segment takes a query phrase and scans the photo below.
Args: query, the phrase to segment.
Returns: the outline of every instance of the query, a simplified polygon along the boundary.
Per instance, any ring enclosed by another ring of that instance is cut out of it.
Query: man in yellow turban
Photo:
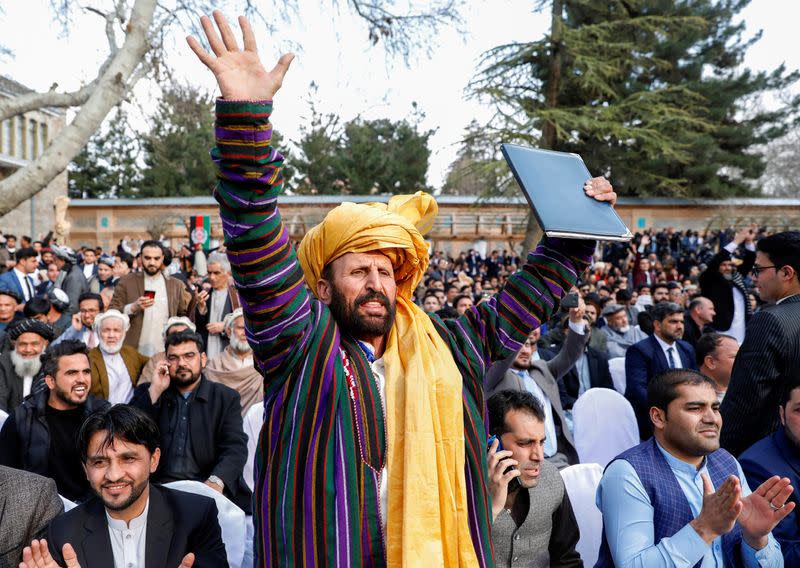
[[[277,207],[283,158],[270,144],[272,101],[294,56],[285,54],[270,72],[261,65],[248,21],[239,19],[245,41],[242,51],[225,19],[215,11],[216,30],[209,17],[201,20],[213,55],[191,37],[188,44],[217,79],[223,97],[217,101],[216,147],[211,154],[220,170],[216,193],[232,270],[241,299],[256,364],[264,376],[265,413],[256,462],[256,557],[258,566],[491,566],[490,507],[487,485],[485,403],[482,382],[487,367],[494,361],[513,355],[531,331],[558,309],[560,300],[587,265],[595,242],[545,240],[499,294],[449,323],[427,315],[410,299],[429,263],[424,235],[437,215],[436,203],[429,195],[395,196],[386,204],[342,204],[306,235],[295,253]],[[600,177],[587,182],[586,193],[606,202],[616,200],[611,185]]]

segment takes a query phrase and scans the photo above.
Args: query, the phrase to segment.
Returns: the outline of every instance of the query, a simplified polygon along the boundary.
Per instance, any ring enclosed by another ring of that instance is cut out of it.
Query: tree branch
[[[0,194],[3,198],[0,208],[0,215],[7,213],[41,190],[54,178],[64,170],[92,133],[96,131],[108,113],[131,86],[129,81],[149,48],[148,33],[154,14],[156,0],[136,0],[132,10],[125,41],[96,83],[95,88],[72,122],[62,130],[47,149],[35,162],[0,181]]]
[[[11,98],[0,99],[0,121],[34,110],[44,107],[66,108],[83,105],[90,97],[97,85],[99,79],[95,79],[90,83],[73,92],[59,93],[54,90],[46,92],[33,92]]]

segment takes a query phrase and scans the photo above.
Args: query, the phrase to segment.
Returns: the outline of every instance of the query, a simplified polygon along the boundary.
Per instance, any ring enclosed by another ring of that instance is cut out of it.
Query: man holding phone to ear
[[[492,395],[488,401],[489,426],[492,439],[488,452],[488,475],[493,518],[492,539],[497,566],[562,567],[580,567],[584,564],[575,548],[579,539],[579,531],[572,507],[563,482],[556,466],[546,461],[544,456],[545,438],[544,411],[537,398],[527,391],[504,390]]]
[[[180,281],[162,274],[164,253],[162,245],[157,241],[145,241],[141,248],[141,256],[142,272],[131,273],[121,277],[115,288],[110,308],[119,310],[130,317],[130,328],[125,338],[125,344],[134,347],[143,355],[150,356],[163,350],[162,331],[166,322],[170,317],[187,315],[191,296]]]

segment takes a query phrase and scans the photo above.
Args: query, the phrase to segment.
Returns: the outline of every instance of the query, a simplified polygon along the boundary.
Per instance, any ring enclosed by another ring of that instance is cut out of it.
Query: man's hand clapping
[[[702,507],[699,515],[690,523],[699,535],[707,544],[711,544],[718,537],[729,532],[733,527],[742,509],[741,498],[741,486],[740,481],[736,476],[731,476],[715,491],[707,474],[701,474],[704,487],[704,494]]]

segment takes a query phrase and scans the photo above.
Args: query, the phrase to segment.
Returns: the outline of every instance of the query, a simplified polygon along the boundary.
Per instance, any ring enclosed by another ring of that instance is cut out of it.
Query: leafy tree
[[[165,88],[152,120],[153,126],[151,131],[142,138],[146,166],[139,196],[148,197],[210,195],[216,181],[215,168],[208,155],[209,150],[214,144],[214,132],[213,97],[193,87],[173,83]]]
[[[784,89],[798,78],[798,72],[787,73],[782,66],[768,73],[740,69],[746,49],[760,36],[744,39],[744,23],[732,22],[750,0],[540,0],[539,7],[550,6],[552,19],[550,35],[537,41],[500,46],[487,53],[478,76],[472,85],[475,94],[492,102],[497,110],[497,138],[581,154],[592,172],[609,175],[620,195],[683,195],[713,197],[750,194],[765,165],[763,155],[756,148],[785,133],[798,117],[798,97],[774,111],[755,110],[749,104],[763,92]]]
[[[499,146],[484,131],[477,121],[473,119],[468,126],[455,161],[451,165],[442,189],[443,193],[451,195],[463,195],[486,196],[504,194],[511,189],[510,174],[499,152]]]
[[[405,119],[396,122],[388,119],[367,120],[356,118],[342,125],[339,117],[333,114],[321,115],[312,107],[311,125],[302,131],[298,147],[300,156],[294,161],[300,180],[295,189],[302,193],[345,193],[362,194],[385,193],[408,193],[427,188],[425,180],[430,156],[428,141],[434,131],[420,131],[418,125]]]
[[[140,167],[138,163],[139,149],[130,127],[127,114],[122,107],[117,107],[107,124],[106,131],[95,134],[69,167],[68,193],[70,197],[85,198],[121,198],[135,196],[141,178]]]

